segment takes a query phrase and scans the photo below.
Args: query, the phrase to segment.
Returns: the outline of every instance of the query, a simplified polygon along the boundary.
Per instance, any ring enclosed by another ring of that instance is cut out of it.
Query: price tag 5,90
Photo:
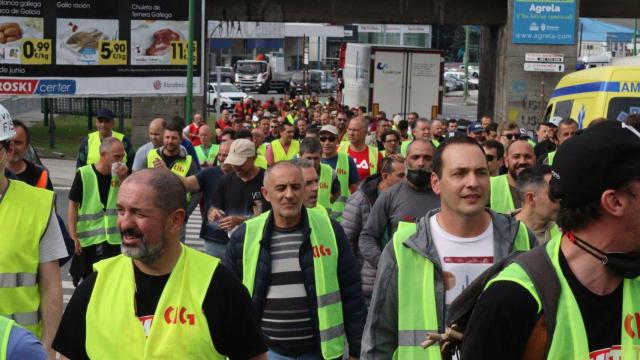
[[[175,65],[187,65],[188,53],[188,41],[170,41],[170,64]],[[196,65],[197,63],[197,43],[195,40],[193,43],[194,52],[193,50],[193,64]]]
[[[98,65],[127,65],[127,42],[124,40],[100,40],[98,43]]]
[[[33,39],[25,38],[22,39],[20,56],[21,64],[32,65],[44,65],[52,63],[52,44],[51,39]]]

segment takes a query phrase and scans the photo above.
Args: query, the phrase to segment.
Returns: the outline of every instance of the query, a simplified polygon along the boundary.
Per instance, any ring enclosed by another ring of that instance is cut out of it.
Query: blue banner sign
[[[514,0],[514,11],[512,29],[512,42],[517,44],[572,45],[576,43],[575,33],[576,31],[576,4],[575,0]]]

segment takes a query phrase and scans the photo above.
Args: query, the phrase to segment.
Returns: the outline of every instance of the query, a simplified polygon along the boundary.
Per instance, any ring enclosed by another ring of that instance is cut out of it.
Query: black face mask
[[[594,247],[576,236],[572,231],[567,234],[570,240],[580,248],[598,259],[612,271],[623,278],[634,279],[640,276],[640,252],[629,252],[625,253],[615,252],[607,253]]]
[[[419,189],[423,189],[429,187],[429,181],[431,176],[431,172],[424,169],[407,169],[406,177],[409,182]]]

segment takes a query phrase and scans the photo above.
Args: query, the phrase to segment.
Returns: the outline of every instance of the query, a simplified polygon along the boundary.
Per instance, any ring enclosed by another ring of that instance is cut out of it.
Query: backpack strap
[[[561,289],[557,275],[546,250],[546,246],[539,246],[517,257],[514,262],[521,266],[533,282],[534,286],[542,304],[544,322],[547,332],[547,338],[548,340],[546,344],[545,357],[548,355],[556,324],[556,317]]]

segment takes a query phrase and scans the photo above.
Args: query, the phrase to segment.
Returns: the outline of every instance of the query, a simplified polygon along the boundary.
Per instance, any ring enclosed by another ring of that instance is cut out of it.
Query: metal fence
[[[42,104],[41,108],[43,113],[47,113],[51,112],[55,114],[66,115],[78,115],[91,117],[95,115],[96,111],[103,108],[110,109],[118,117],[131,118],[131,98],[70,98],[58,98],[42,99]]]

